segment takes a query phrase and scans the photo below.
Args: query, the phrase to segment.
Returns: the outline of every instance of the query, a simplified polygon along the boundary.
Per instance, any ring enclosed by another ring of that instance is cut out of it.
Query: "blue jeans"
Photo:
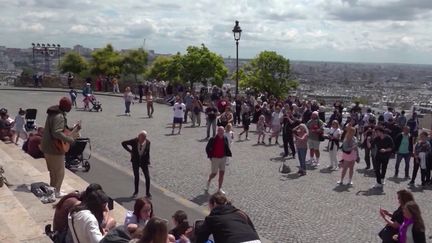
[[[298,159],[299,159],[300,164],[300,168],[302,171],[306,171],[306,162],[305,162],[306,160],[307,148],[297,148]]]
[[[407,154],[400,154],[398,153],[396,157],[395,171],[395,175],[397,176],[399,171],[400,162],[401,162],[403,158],[405,162],[405,177],[408,177],[409,175],[409,164],[411,155],[409,153]]]
[[[130,108],[131,102],[125,102],[125,106],[126,108],[125,113],[130,113]]]

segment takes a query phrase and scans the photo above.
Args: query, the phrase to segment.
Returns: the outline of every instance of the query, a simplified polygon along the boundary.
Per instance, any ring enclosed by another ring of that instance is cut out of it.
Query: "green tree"
[[[147,78],[159,80],[168,80],[172,82],[178,82],[180,81],[180,77],[179,77],[181,69],[182,69],[181,64],[181,59],[182,57],[180,53],[175,54],[177,55],[166,57],[168,56],[159,56],[155,59],[150,67],[147,72],[146,75]]]
[[[290,90],[298,87],[298,82],[291,77],[289,59],[287,59],[273,51],[263,51],[247,65],[243,68],[244,74],[244,78],[240,80],[240,86],[245,88],[249,87],[259,91],[264,91],[279,97],[285,95]],[[240,79],[243,76],[239,75]]]
[[[194,83],[201,83],[205,85],[209,82],[214,85],[222,86],[224,80],[227,76],[228,72],[222,57],[212,52],[202,43],[201,47],[191,46],[187,47],[187,53],[180,58],[179,58],[181,65],[179,65],[180,73],[180,78],[183,82],[191,84],[190,85],[192,89]]]
[[[70,52],[65,55],[59,66],[61,73],[65,73],[70,72],[76,74],[80,74],[84,71],[88,69],[89,65],[85,58],[82,57],[79,53],[75,52]]]
[[[122,62],[122,58],[120,54],[116,52],[111,44],[108,44],[105,48],[92,52],[91,57],[92,55],[91,66],[91,73],[98,75],[102,74],[103,75],[115,76],[120,74],[121,70]]]
[[[122,69],[123,73],[127,74],[131,74],[134,76],[135,82],[138,82],[138,75],[144,74],[146,70],[146,67],[148,59],[147,60],[148,54],[141,48],[137,49],[139,50],[134,50],[127,53],[124,57],[122,61]]]

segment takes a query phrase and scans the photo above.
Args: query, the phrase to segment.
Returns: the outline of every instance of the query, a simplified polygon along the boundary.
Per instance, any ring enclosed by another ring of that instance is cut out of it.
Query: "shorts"
[[[173,119],[173,123],[176,124],[182,124],[183,122],[183,118],[174,117]]]
[[[319,150],[320,142],[320,141],[308,139],[308,145],[309,149]]]
[[[211,173],[214,174],[218,173],[218,171],[225,171],[226,159],[228,158],[224,157],[222,158],[211,158]]]

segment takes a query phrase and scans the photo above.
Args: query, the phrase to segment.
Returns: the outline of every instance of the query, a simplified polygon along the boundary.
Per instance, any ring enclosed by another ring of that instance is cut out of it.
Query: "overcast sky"
[[[232,34],[235,19],[239,20],[243,33],[240,42],[239,57],[244,58],[254,57],[262,50],[272,50],[294,60],[373,62],[432,63],[432,0],[237,0],[233,1],[223,0],[120,0],[0,0],[0,44],[12,47],[30,47],[32,42],[43,42],[56,43],[70,47],[78,43],[93,48],[112,43],[116,49],[121,49],[142,47],[145,38],[145,48],[154,50],[159,53],[185,52],[186,46],[204,44],[214,51],[226,57],[235,57],[235,44]]]

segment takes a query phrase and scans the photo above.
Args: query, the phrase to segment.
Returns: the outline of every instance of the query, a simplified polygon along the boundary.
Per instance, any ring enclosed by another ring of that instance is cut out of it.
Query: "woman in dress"
[[[349,124],[346,128],[346,133],[342,146],[342,160],[341,165],[342,169],[341,174],[341,179],[336,183],[342,185],[345,176],[347,171],[349,171],[349,176],[348,185],[351,186],[353,185],[352,179],[353,175],[353,171],[354,165],[357,159],[358,159],[358,155],[357,140],[355,136],[356,129]]]

